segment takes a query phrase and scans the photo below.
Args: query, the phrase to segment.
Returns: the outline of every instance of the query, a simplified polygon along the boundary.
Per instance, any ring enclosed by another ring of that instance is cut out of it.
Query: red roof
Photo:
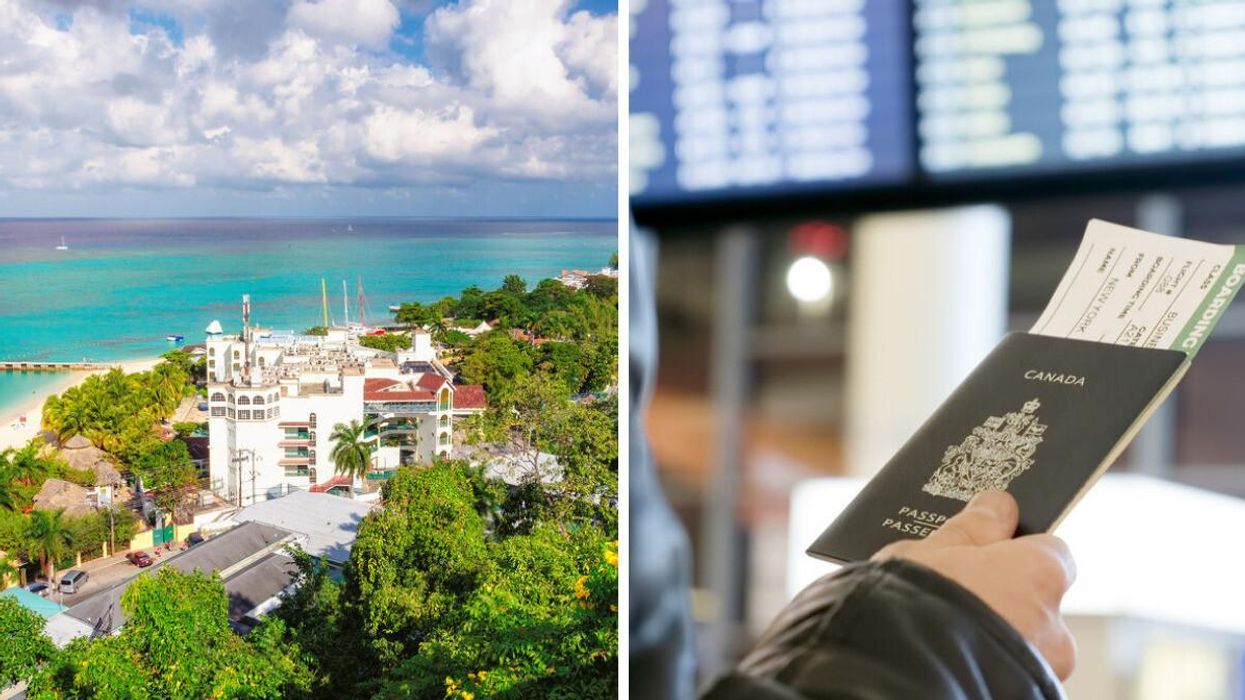
[[[443,385],[447,383],[445,378],[438,374],[429,372],[422,375],[416,384],[421,388],[434,392],[440,389]]]
[[[364,392],[364,399],[368,401],[430,401],[435,400],[435,392],[424,390],[413,390],[408,384],[385,378],[365,379]]]
[[[309,491],[314,492],[326,492],[331,488],[335,486],[344,485],[348,486],[353,483],[351,478],[347,476],[336,475],[326,481],[310,486]]]
[[[364,391],[367,392],[378,391],[391,386],[398,384],[396,380],[384,378],[370,378],[365,380]]]
[[[454,407],[460,409],[482,409],[486,408],[486,400],[483,385],[460,385],[455,387],[454,402]]]

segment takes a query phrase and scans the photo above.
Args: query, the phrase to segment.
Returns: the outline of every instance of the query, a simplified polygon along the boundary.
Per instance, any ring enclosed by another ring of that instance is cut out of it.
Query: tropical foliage
[[[362,346],[391,353],[411,348],[411,338],[409,335],[400,333],[389,333],[384,335],[370,336],[364,336],[359,338],[359,342]]]
[[[147,450],[139,454],[131,464],[131,472],[142,478],[144,487],[148,489],[180,488],[195,483],[197,472],[186,444],[178,439],[167,442],[157,442]]]
[[[44,632],[44,619],[37,614],[25,608],[12,598],[0,597],[0,687],[6,687],[31,676],[55,655],[56,649],[49,637]]]
[[[385,507],[363,520],[342,583],[336,583],[308,557],[300,557],[300,590],[277,611],[306,653],[316,680],[312,697],[443,698],[499,697],[605,698],[617,695],[617,530],[607,521],[580,519],[572,527],[551,517],[531,518],[533,511],[521,502],[531,497],[531,490],[511,490],[462,461],[442,461],[425,468],[403,467],[383,488]],[[498,530],[492,523],[512,509],[527,518],[526,527]],[[554,499],[572,498],[556,488],[536,485]]]
[[[557,374],[572,394],[598,391],[615,383],[617,375],[618,343],[617,279],[606,276],[590,276],[585,289],[575,290],[554,279],[544,279],[530,289],[526,281],[516,275],[509,275],[494,292],[470,286],[457,297],[448,297],[432,302],[403,303],[394,313],[396,322],[431,329],[437,341],[456,350],[455,366],[466,383],[483,383],[490,397],[512,394],[519,380],[537,368]],[[497,329],[472,338],[459,329],[474,327],[485,318]]]
[[[27,696],[32,700],[55,700],[73,698],[145,698],[156,699],[245,698],[249,699],[299,697],[309,688],[311,679],[299,658],[299,648],[288,639],[283,622],[274,619],[241,638],[228,625],[228,598],[218,575],[183,574],[169,567],[162,567],[153,575],[140,576],[129,585],[120,601],[128,619],[119,634],[91,640],[80,638],[50,658],[32,678]],[[0,640],[1,659],[12,641]]]
[[[115,456],[126,466],[131,465],[161,441],[154,427],[158,422],[171,417],[183,398],[193,393],[192,377],[179,361],[166,360],[146,372],[127,374],[118,367],[102,375],[94,375],[61,394],[49,397],[44,406],[42,417],[43,428],[56,434],[62,442],[76,435],[83,435],[100,448]]]
[[[374,425],[368,421],[352,420],[349,424],[339,423],[335,425],[330,437],[334,444],[330,456],[333,461],[336,473],[356,479],[365,478],[371,466],[371,458],[377,447],[375,438],[366,435]]]
[[[44,511],[40,510],[31,512],[24,535],[24,541],[31,554],[39,559],[41,569],[46,573],[47,580],[54,580],[54,571],[56,562],[68,553],[73,542],[73,530],[61,511]]]

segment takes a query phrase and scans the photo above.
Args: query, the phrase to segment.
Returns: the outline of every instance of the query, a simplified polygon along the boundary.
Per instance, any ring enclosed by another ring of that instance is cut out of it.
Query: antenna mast
[[[250,295],[245,293],[242,298],[243,333],[244,349],[244,356],[242,376],[243,380],[248,384],[250,383],[250,346],[251,338],[250,315]]]
[[[343,294],[344,325],[348,327],[349,326],[348,303],[348,299],[347,284],[346,280],[342,280]]]
[[[365,300],[363,286],[360,275],[357,279],[357,311],[360,324],[366,326],[365,309]]]
[[[322,285],[322,306],[323,326],[327,332],[329,325],[327,297],[326,284],[323,277],[321,281]]]

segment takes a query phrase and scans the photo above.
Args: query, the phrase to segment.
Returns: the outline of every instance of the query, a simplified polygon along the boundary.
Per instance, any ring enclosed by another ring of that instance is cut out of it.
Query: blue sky
[[[0,28],[0,97],[0,216],[574,216],[615,217],[617,197],[617,5],[601,0],[466,0],[435,2],[427,0],[11,0],[15,20]]]

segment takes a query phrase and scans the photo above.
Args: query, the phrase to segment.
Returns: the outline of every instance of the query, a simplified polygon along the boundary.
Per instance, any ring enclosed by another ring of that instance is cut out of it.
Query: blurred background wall
[[[1005,332],[1030,328],[1071,259],[1090,217],[1213,242],[1245,244],[1245,2],[938,0],[639,0],[631,3],[631,183],[635,216],[660,242],[657,295],[660,337],[659,383],[648,415],[650,435],[666,492],[690,534],[697,557],[694,596],[702,672],[709,674],[738,658],[790,595],[792,560],[808,542],[791,542],[792,494],[820,477],[872,474]],[[1067,688],[1072,698],[1245,698],[1245,628],[1228,620],[1243,601],[1203,591],[1206,577],[1224,576],[1222,566],[1182,563],[1184,576],[1155,576],[1173,554],[1155,549],[1137,556],[1094,585],[1136,588],[1141,602],[1127,607],[1085,605],[1072,615],[1082,660]],[[1233,533],[1245,530],[1245,354],[1245,311],[1239,302],[1229,311],[1180,386],[1110,472],[1196,488],[1176,498],[1229,497],[1212,529],[1198,519],[1195,504],[1166,524],[1179,542],[1226,545],[1205,556],[1234,566]],[[1111,512],[1106,504],[1086,528],[1100,538],[1130,538],[1130,522],[1156,514]],[[1179,597],[1207,614],[1164,614],[1162,601]]]

